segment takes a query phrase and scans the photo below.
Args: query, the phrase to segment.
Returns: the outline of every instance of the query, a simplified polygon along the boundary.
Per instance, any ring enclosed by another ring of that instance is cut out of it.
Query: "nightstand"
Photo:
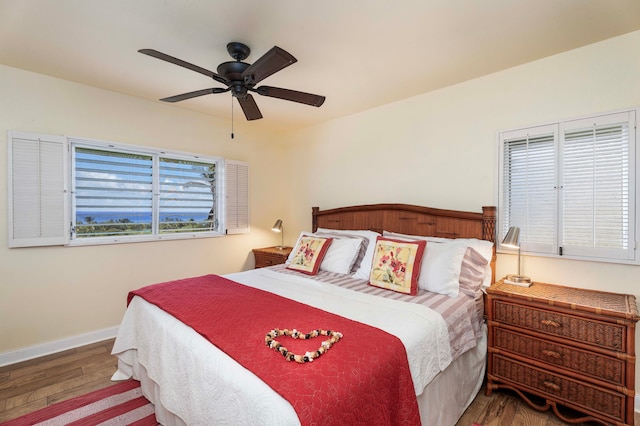
[[[258,248],[252,250],[255,258],[255,268],[260,268],[285,263],[289,255],[292,250],[292,247],[268,247],[264,248]]]
[[[528,288],[512,285],[499,281],[487,289],[488,359],[486,395],[490,395],[494,389],[504,388],[513,390],[531,406],[539,410],[553,409],[554,413],[564,421],[569,420],[559,412],[558,405],[569,407],[585,415],[580,421],[592,420],[605,424],[634,425],[635,371],[635,326],[639,319],[635,296],[574,288],[536,282]],[[531,394],[544,399],[544,405],[538,405],[530,399]]]

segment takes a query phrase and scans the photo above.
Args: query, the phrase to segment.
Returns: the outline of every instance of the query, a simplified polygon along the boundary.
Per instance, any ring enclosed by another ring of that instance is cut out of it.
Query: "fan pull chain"
[[[231,111],[232,118],[231,127],[231,139],[234,139],[234,107],[233,96],[231,96],[231,102],[232,106]]]

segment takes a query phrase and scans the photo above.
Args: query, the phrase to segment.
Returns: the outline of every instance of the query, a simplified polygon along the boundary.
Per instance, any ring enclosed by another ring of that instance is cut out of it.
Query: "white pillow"
[[[418,282],[419,288],[433,292],[454,297],[458,296],[459,292],[459,278],[463,259],[467,249],[466,245],[457,242],[445,243],[429,242],[428,240],[422,263],[420,275]]]
[[[392,238],[398,237],[418,239],[435,242],[464,242],[469,247],[473,248],[489,261],[490,261],[493,255],[493,247],[494,243],[490,241],[472,238],[459,238],[455,239],[426,236],[419,236],[396,233],[388,231],[384,231],[382,235]]]
[[[493,256],[493,249],[494,243],[490,241],[471,238],[467,239],[462,238],[460,239],[450,239],[435,237],[428,237],[427,241],[459,241],[463,242],[474,249],[484,257],[487,261],[484,279],[482,285],[483,288],[489,287],[492,283],[492,277],[491,260]]]
[[[324,232],[316,232],[315,235],[322,237],[337,239],[343,239],[345,238],[356,239],[360,242],[359,244],[360,248],[354,263],[353,264],[349,273],[355,273],[359,269],[367,249],[369,242],[368,238],[360,235],[340,233]]]
[[[362,239],[350,238],[333,238],[331,244],[328,248],[319,269],[325,271],[346,274],[351,274],[351,269],[357,258],[360,251],[360,247],[362,243]],[[313,236],[317,234],[302,231],[300,234],[294,247],[298,246],[301,238],[305,236]],[[285,263],[289,264],[295,254],[296,250],[292,250]]]
[[[377,236],[382,235],[374,231],[362,230],[339,230],[323,228],[318,228],[316,232],[323,232],[340,233],[358,235],[365,237],[369,240],[367,248],[359,269],[354,273],[353,277],[357,279],[364,279],[368,281],[371,270],[373,258],[373,254],[375,250]]]
[[[350,238],[334,238],[325,255],[320,267],[321,270],[343,274],[350,274],[352,266],[355,262],[360,250],[361,240]]]
[[[484,257],[487,261],[487,265],[483,282],[483,287],[490,287],[492,278],[491,261],[493,254],[493,250],[494,242],[472,238],[465,238],[453,239],[437,237],[431,237],[417,236],[384,231],[383,235],[392,238],[402,237],[407,238],[422,239],[433,242],[463,242],[469,247],[471,247]]]

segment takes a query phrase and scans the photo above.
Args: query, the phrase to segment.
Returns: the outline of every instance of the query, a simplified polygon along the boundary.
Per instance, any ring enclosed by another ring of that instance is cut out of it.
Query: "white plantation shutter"
[[[226,189],[226,224],[227,234],[231,234],[246,233],[250,231],[249,216],[249,164],[231,160],[225,160],[225,167]]]
[[[68,168],[67,139],[60,136],[42,135],[18,132],[9,132],[9,168],[9,201],[9,234],[8,241],[9,247],[19,247],[67,244],[69,238]]]
[[[555,158],[557,134],[557,126],[541,126],[539,127],[503,133],[501,139],[503,152],[502,157],[503,170],[501,196],[501,223],[499,239],[503,239],[511,225],[520,227],[520,238],[522,250],[530,252],[552,253],[556,251],[557,196],[556,191],[556,162]]]
[[[560,244],[564,254],[612,258],[617,259],[633,259],[634,216],[630,196],[630,188],[635,176],[633,161],[629,162],[633,129],[631,113],[622,113],[588,119],[571,121],[564,124],[564,138],[562,146],[562,183],[562,231]]]

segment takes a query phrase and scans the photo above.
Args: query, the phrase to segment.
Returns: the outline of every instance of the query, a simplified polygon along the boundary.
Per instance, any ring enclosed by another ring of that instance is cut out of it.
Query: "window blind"
[[[207,163],[181,159],[169,158],[160,158],[160,186],[159,233],[210,231],[218,231],[218,214],[216,202],[217,185],[216,178],[216,163]]]
[[[562,149],[562,232],[560,243],[565,254],[608,256],[612,258],[628,259],[630,254],[631,234],[630,183],[632,179],[629,158],[629,114],[621,114],[616,117],[606,117],[601,120],[582,120],[566,124]]]
[[[554,127],[543,127],[522,132],[516,132],[504,135],[503,144],[503,199],[501,236],[505,235],[511,225],[521,227],[520,240],[524,251],[549,253],[555,250],[556,242],[555,231],[557,219],[556,208],[556,165],[555,158],[556,132]]]
[[[153,187],[152,172],[153,160],[152,156],[119,151],[109,151],[75,146],[74,154],[75,234],[78,238],[152,234]]]

